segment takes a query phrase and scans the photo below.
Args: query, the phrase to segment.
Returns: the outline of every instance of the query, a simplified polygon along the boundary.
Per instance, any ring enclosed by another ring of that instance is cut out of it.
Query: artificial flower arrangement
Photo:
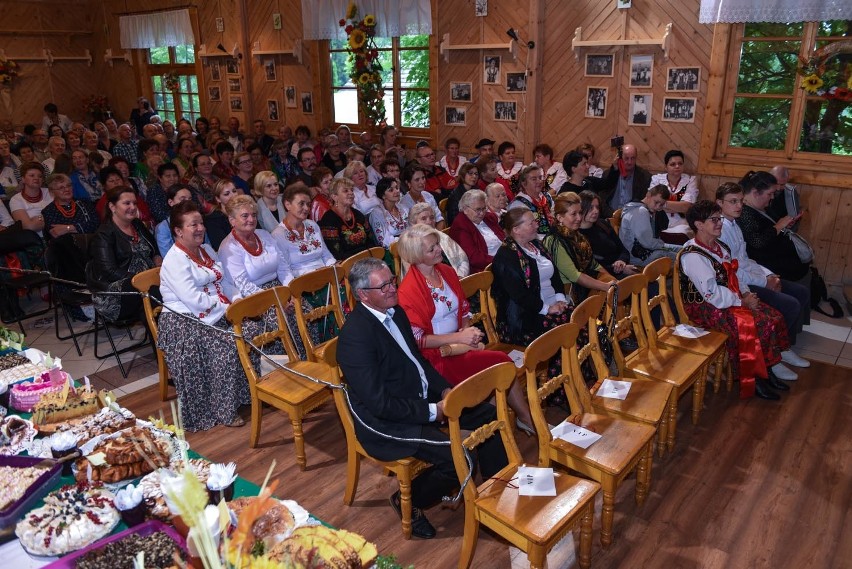
[[[809,94],[818,96],[823,98],[844,101],[852,101],[852,64],[839,61],[835,69],[828,69],[828,63],[831,58],[843,53],[852,53],[852,42],[846,41],[838,41],[827,45],[815,51],[809,59],[800,58],[798,72],[803,76],[799,87]],[[828,82],[837,82],[837,84],[826,86]]]
[[[174,73],[167,73],[162,76],[163,87],[170,91],[176,91],[180,88],[180,84],[179,77]]]
[[[20,67],[16,62],[10,59],[0,56],[0,85],[9,85],[19,74]]]
[[[92,115],[103,114],[110,111],[108,99],[105,95],[93,95],[83,99],[83,107],[86,112]]]
[[[349,66],[350,65],[349,75],[352,81],[358,88],[359,97],[367,123],[374,126],[381,126],[385,124],[386,113],[381,73],[383,69],[379,59],[379,53],[375,42],[376,20],[374,15],[369,14],[359,19],[357,4],[350,2],[344,18],[339,21],[339,25],[343,27],[348,37]]]

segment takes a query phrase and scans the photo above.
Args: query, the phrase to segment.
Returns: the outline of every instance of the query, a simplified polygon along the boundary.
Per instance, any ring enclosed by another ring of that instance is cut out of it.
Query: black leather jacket
[[[86,267],[87,284],[93,290],[104,291],[113,283],[136,275],[129,274],[129,269],[133,253],[130,240],[116,225],[109,221],[101,225],[90,243],[89,250],[90,259]],[[141,221],[137,219],[133,223],[141,238],[147,241],[152,249],[154,257],[160,255],[154,238]],[[151,267],[155,266],[152,258]]]

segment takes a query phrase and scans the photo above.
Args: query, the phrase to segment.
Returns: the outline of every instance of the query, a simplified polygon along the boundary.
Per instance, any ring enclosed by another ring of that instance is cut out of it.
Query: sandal
[[[243,426],[247,423],[245,421],[242,417],[238,416],[237,417],[237,418],[230,423],[226,424],[225,426],[227,427],[238,428]]]

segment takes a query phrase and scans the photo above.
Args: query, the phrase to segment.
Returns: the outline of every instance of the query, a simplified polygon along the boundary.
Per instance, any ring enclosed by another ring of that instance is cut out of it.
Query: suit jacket
[[[350,390],[350,400],[357,415],[370,427],[393,436],[405,438],[419,438],[425,425],[430,424],[428,404],[440,401],[442,392],[451,386],[420,353],[413,335],[409,319],[400,307],[395,308],[393,319],[400,330],[412,354],[424,369],[428,383],[427,398],[422,399],[422,383],[416,367],[396,342],[384,325],[359,302],[347,319],[339,335],[337,355],[339,364]],[[358,440],[370,455],[380,460],[396,460],[411,456],[420,444],[387,439],[368,430],[355,419],[355,427]]]
[[[612,217],[613,211],[609,204],[611,198],[617,189],[620,172],[617,166],[614,164],[608,171],[603,189],[597,192],[601,200],[601,218],[608,218]],[[646,195],[651,183],[651,174],[643,168],[636,166],[634,170],[632,190],[632,197],[627,201],[641,201]]]

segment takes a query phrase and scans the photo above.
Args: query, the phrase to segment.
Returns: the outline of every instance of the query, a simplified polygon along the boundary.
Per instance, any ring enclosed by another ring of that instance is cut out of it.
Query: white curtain
[[[699,19],[699,23],[779,22],[780,23],[852,19],[852,0],[701,0]]]
[[[140,49],[167,46],[190,45],[194,44],[194,36],[188,9],[124,16],[120,16],[120,32],[122,49]]]
[[[431,34],[432,30],[431,9],[430,0],[359,0],[355,3],[358,7],[359,19],[370,13],[377,18],[376,35],[380,37],[393,37],[405,35]],[[345,40],[347,36],[339,21],[344,18],[350,0],[302,0],[303,33],[304,39],[311,40],[337,39]]]

